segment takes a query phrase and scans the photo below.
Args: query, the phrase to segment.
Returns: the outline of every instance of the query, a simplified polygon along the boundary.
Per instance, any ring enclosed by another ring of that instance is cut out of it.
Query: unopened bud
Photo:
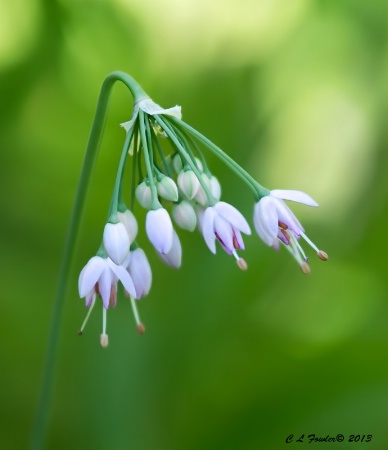
[[[197,192],[200,186],[198,179],[192,170],[183,171],[183,169],[179,174],[177,179],[178,185],[181,190],[185,196],[189,199],[193,199]]]
[[[145,328],[143,324],[142,323],[138,323],[140,324],[137,324],[137,330],[138,334],[142,335],[143,334],[145,333]]]
[[[101,334],[100,337],[100,343],[103,348],[106,348],[108,346],[109,342],[108,335],[106,334]]]
[[[178,200],[178,190],[174,180],[166,176],[164,176],[157,184],[157,193],[158,191],[159,196],[167,200],[172,201],[174,202]]]
[[[323,261],[327,261],[329,258],[327,253],[321,250],[320,249],[317,253],[317,256]]]
[[[300,265],[300,267],[303,273],[307,275],[309,275],[311,272],[311,270],[307,262],[302,262]]]
[[[151,188],[145,182],[141,182],[137,187],[135,191],[136,198],[143,208],[148,209],[150,209],[152,202]]]
[[[240,258],[236,260],[236,263],[239,268],[244,271],[247,270],[248,266],[246,262],[243,258],[240,257]]]

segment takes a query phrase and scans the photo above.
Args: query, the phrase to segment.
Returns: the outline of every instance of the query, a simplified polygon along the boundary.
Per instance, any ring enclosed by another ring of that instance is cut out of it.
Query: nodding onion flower
[[[138,224],[134,214],[137,207],[146,209],[145,229],[147,237],[164,263],[174,268],[180,268],[182,261],[182,245],[174,226],[171,217],[179,228],[192,232],[198,228],[211,252],[216,254],[216,241],[227,254],[234,256],[238,267],[243,270],[247,269],[247,263],[238,253],[245,249],[242,234],[251,235],[250,226],[242,214],[233,206],[221,199],[221,184],[211,171],[204,156],[204,150],[209,150],[245,183],[252,192],[255,200],[253,222],[259,237],[268,245],[278,249],[282,244],[287,248],[305,273],[309,273],[308,261],[300,242],[301,238],[313,247],[322,260],[328,260],[327,254],[317,248],[305,234],[303,228],[283,200],[296,201],[311,206],[317,206],[316,202],[305,193],[298,191],[276,190],[270,191],[262,186],[246,171],[222,150],[199,132],[183,121],[180,106],[164,109],[150,99],[137,83],[128,75],[121,72],[110,74],[111,79],[122,81],[134,95],[134,105],[131,119],[121,124],[126,133],[107,218],[102,235],[102,242],[96,256],[92,257],[83,269],[79,277],[79,296],[84,299],[89,310],[81,329],[81,334],[98,297],[102,300],[103,312],[103,328],[100,340],[103,347],[109,345],[106,330],[107,310],[116,306],[119,282],[123,285],[125,294],[130,300],[138,332],[143,333],[145,329],[139,317],[136,303],[150,292],[152,281],[152,272],[147,256],[137,243]],[[130,192],[126,192],[123,181],[127,166],[130,165]],[[99,142],[94,135],[96,127],[92,127],[91,141]]]

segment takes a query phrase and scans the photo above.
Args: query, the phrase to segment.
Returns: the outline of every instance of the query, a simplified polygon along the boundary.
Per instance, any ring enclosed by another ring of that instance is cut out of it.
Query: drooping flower
[[[292,190],[272,190],[269,195],[262,198],[255,204],[253,217],[255,228],[260,238],[268,245],[278,250],[280,243],[284,244],[297,261],[304,273],[309,273],[308,259],[298,241],[301,237],[317,252],[317,256],[323,260],[327,260],[328,256],[325,252],[321,250],[307,237],[301,224],[283,200],[288,200],[315,207],[319,205],[309,196],[304,192]]]
[[[132,296],[136,296],[136,291],[133,282],[129,273],[123,266],[115,264],[110,258],[103,258],[99,256],[93,256],[81,271],[78,282],[79,294],[81,298],[85,298],[86,304],[90,309],[80,331],[80,335],[89,317],[91,311],[94,306],[97,294],[102,299],[103,307],[103,328],[100,340],[101,345],[105,348],[108,344],[108,336],[106,333],[106,310],[110,307],[115,307],[117,299],[117,289],[118,281],[121,281],[126,291]]]
[[[216,253],[216,245],[215,241],[218,240],[224,250],[235,257],[238,265],[242,270],[247,268],[245,261],[238,255],[236,250],[244,250],[244,243],[240,232],[250,235],[251,231],[247,222],[240,212],[231,205],[225,202],[219,201],[213,206],[206,208],[204,212],[200,215],[201,228],[206,244],[212,253]]]
[[[169,215],[166,209],[160,208],[155,210],[151,210],[147,213],[146,220],[146,232],[149,239],[152,244],[159,253],[163,254],[167,254],[171,249],[173,242],[173,226]]]

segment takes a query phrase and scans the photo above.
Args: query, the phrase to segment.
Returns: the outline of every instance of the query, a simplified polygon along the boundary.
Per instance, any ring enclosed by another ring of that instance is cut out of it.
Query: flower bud
[[[151,268],[145,253],[141,248],[136,248],[135,250],[130,252],[130,257],[128,267],[129,272],[135,287],[136,295],[135,299],[140,299],[148,294],[150,290],[152,282],[152,273]]]
[[[120,265],[124,260],[128,254],[130,245],[130,241],[128,233],[126,228],[123,223],[119,222],[115,224],[109,223],[105,225],[103,236],[103,243],[109,257],[115,264]]]
[[[194,231],[197,223],[197,219],[195,211],[192,205],[187,201],[183,200],[182,202],[178,204],[173,206],[172,213],[174,220],[179,227],[185,229],[189,231]]]
[[[163,254],[167,254],[171,249],[173,242],[173,228],[171,220],[167,210],[163,208],[160,208],[156,210],[151,210],[147,213],[146,220],[146,232],[149,239],[152,244],[159,253]]]
[[[159,196],[167,200],[172,201],[174,202],[178,200],[178,190],[176,185],[173,179],[169,178],[171,177],[164,176],[157,184],[157,191],[159,195]]]
[[[210,179],[210,189],[213,196],[217,201],[219,201],[221,196],[221,186],[218,180],[215,176],[211,176]]]
[[[146,209],[150,209],[152,202],[151,190],[150,186],[147,185],[146,182],[141,182],[137,187],[135,193],[137,199],[141,206]]]
[[[127,209],[125,212],[118,212],[118,216],[119,220],[125,227],[129,236],[130,242],[132,244],[136,238],[138,230],[138,225],[135,217],[131,211]]]
[[[189,200],[193,199],[197,192],[200,186],[198,179],[192,170],[185,171],[181,170],[178,176],[177,182],[179,187],[183,193]]]
[[[196,194],[194,198],[199,204],[203,206],[207,206],[208,202],[208,198],[202,186],[202,184],[200,184]],[[207,175],[203,173],[201,176],[202,180],[207,187],[208,187],[209,191],[211,191],[210,179]]]

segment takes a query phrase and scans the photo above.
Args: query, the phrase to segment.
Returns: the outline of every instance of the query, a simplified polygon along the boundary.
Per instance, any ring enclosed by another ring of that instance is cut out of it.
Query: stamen
[[[300,233],[304,240],[318,253],[320,251],[316,245],[302,232]]]
[[[135,299],[131,296],[130,298],[131,302],[131,305],[135,320],[137,328],[137,332],[140,334],[144,334],[145,332],[145,328],[140,319]]]
[[[288,226],[284,223],[280,221],[278,221],[278,225],[281,229],[286,230],[288,229]]]
[[[296,238],[292,233],[290,233],[291,239],[293,243],[299,251],[303,258],[303,261],[306,262],[308,261],[308,259],[303,249]]]
[[[106,333],[106,332],[107,312],[104,306],[103,309],[103,330],[101,335],[100,336],[100,343],[103,348],[105,348],[107,347],[109,343],[108,336]]]
[[[318,257],[323,261],[327,261],[329,258],[327,253],[321,250],[319,250],[317,254]]]
[[[78,333],[80,336],[83,334],[83,330],[87,323],[92,311],[95,304],[96,298],[96,293],[95,295],[94,293],[92,302],[89,308],[85,319]]]

